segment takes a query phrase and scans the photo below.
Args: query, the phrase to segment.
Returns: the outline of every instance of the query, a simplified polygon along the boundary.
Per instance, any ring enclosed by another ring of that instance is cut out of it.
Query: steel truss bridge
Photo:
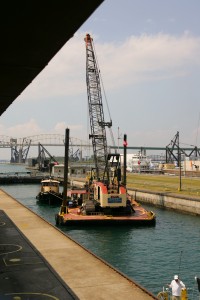
[[[57,134],[40,134],[21,138],[17,138],[4,135],[0,135],[0,148],[11,148],[11,162],[18,163],[25,163],[27,158],[30,147],[39,147],[39,145],[48,146],[60,146],[64,147],[65,143],[65,135]],[[195,146],[191,145],[191,147],[179,147],[179,135],[178,131],[174,138],[170,143],[170,144],[164,147],[134,146],[128,146],[126,150],[136,150],[142,153],[146,153],[147,150],[156,151],[165,151],[166,155],[166,162],[170,162],[172,160],[179,162],[181,154],[188,157],[192,156],[195,157],[200,157],[200,148]],[[87,142],[77,138],[71,137],[69,142],[70,150],[69,152],[72,157],[79,149],[81,153],[85,149],[93,146]],[[119,147],[113,146],[108,146],[108,148],[116,150],[117,149],[123,149],[123,146]],[[76,147],[78,150],[74,150]]]
[[[11,137],[3,135],[0,135],[0,148],[10,148],[11,150],[11,159],[10,161],[14,163],[25,163],[27,158],[30,147],[35,147],[35,146],[39,147],[39,145],[48,146],[60,146],[64,147],[65,143],[65,137],[64,135],[56,134],[42,134],[38,135],[35,135],[22,138]],[[87,142],[79,139],[77,138],[71,137],[69,142],[70,148],[70,155],[73,155],[74,151],[74,147],[81,149],[81,152],[84,148],[88,148],[89,146]]]

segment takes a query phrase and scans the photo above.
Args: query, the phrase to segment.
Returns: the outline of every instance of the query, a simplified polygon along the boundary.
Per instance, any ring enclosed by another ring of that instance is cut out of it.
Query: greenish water
[[[189,289],[189,299],[199,299],[197,285],[194,279],[195,276],[200,277],[200,217],[188,215],[151,207],[145,206],[145,207],[155,212],[157,216],[156,227],[142,227],[138,228],[124,227],[114,227],[70,228],[62,227],[61,229],[68,235],[88,249],[131,278],[156,295],[160,291],[165,284],[170,282],[174,274],[179,274],[182,280]],[[51,223],[55,226],[55,221],[54,217],[60,207],[51,207],[44,205],[39,205],[35,197],[39,191],[40,185],[14,185],[4,186],[0,187],[22,203]]]

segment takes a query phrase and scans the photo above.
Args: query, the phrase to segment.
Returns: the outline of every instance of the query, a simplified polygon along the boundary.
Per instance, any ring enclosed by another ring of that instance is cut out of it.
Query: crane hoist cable
[[[98,59],[96,53],[96,51],[94,43],[93,44],[93,48],[96,60],[97,67],[99,72],[99,76],[103,92],[108,113],[110,121],[109,121],[112,125],[112,120],[110,110],[108,103],[107,97],[105,91],[103,80],[101,74],[101,72],[99,66]],[[110,134],[112,142],[112,144],[115,148],[116,144],[114,139],[113,130],[112,132],[112,127],[109,127]]]
[[[110,169],[108,166],[108,150],[106,132],[106,127],[110,128],[112,126],[112,122],[105,122],[104,117],[103,103],[102,99],[100,79],[99,69],[97,65],[96,57],[94,51],[93,39],[91,38],[89,34],[86,34],[85,40],[86,50],[86,78],[88,101],[88,108],[89,112],[90,126],[91,134],[89,135],[92,140],[92,144],[93,148],[95,165],[96,175],[97,179],[105,182],[105,181],[109,182],[110,173]]]

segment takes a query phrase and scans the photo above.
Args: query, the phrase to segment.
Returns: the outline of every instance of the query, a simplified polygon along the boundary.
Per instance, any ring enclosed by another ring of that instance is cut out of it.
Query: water
[[[172,280],[174,274],[180,274],[181,279],[189,289],[189,299],[199,299],[197,285],[194,279],[195,276],[200,277],[200,217],[188,215],[144,205],[148,209],[153,210],[157,216],[156,226],[147,228],[113,227],[108,228],[104,227],[80,228],[61,228],[65,233],[77,241],[85,247],[131,278],[156,295],[160,291],[164,285]],[[2,185],[0,187],[22,203],[54,225],[55,225],[55,215],[58,211],[60,207],[51,207],[44,205],[39,205],[35,198],[40,189],[40,185],[35,184],[27,185]]]

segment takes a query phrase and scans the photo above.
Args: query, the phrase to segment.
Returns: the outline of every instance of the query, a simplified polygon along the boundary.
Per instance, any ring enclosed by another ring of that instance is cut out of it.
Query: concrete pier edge
[[[116,300],[124,297],[128,300],[135,299],[140,300],[157,299],[157,297],[133,280],[90,251],[85,248],[63,232],[60,229],[48,222],[7,193],[0,189],[1,198],[0,203],[0,209],[2,209],[23,234],[44,258],[46,262],[50,265],[61,278],[77,296],[81,299],[107,299],[112,296]],[[64,247],[70,248],[70,252],[76,253],[76,252],[80,253],[83,259],[80,266],[80,257],[77,257],[77,261],[72,259],[73,264],[77,263],[77,265],[73,265],[73,270],[70,265],[65,264],[66,271],[61,264],[63,255],[66,256],[65,259],[70,261],[70,257],[66,257],[68,253]],[[50,242],[54,239],[53,238],[51,234],[55,235],[55,240],[58,239],[60,246]],[[89,279],[99,283],[94,287],[91,280],[88,287],[88,280]],[[69,270],[73,271],[72,279],[69,275]],[[78,284],[74,284],[73,277],[77,279]],[[40,239],[37,235],[37,230],[41,235]],[[52,243],[52,249],[49,249],[49,243]],[[20,220],[20,216],[24,216],[24,220]],[[92,279],[88,273],[92,272]],[[31,220],[29,224],[26,223],[27,220]],[[95,289],[96,296],[93,294]],[[103,290],[105,294],[101,294]],[[78,277],[82,274],[81,278]]]

